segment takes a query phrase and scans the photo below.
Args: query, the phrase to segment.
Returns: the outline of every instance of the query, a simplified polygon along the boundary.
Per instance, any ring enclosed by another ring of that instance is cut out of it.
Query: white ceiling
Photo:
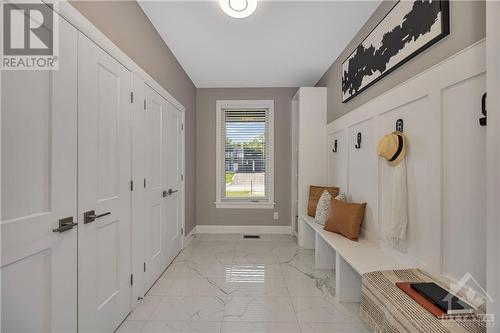
[[[311,86],[317,82],[366,21],[381,1],[259,1],[256,12],[247,19],[233,19],[224,14],[216,1],[156,1],[139,1],[140,5],[196,86],[200,88],[215,87],[288,87]]]

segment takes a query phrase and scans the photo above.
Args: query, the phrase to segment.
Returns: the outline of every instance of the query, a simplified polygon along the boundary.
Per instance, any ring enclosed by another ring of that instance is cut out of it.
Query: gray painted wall
[[[186,233],[190,232],[196,223],[195,216],[195,193],[196,189],[195,166],[196,157],[195,150],[195,135],[196,121],[195,104],[196,88],[171,51],[157,32],[136,1],[71,1],[72,5],[77,9],[124,52],[139,65],[181,103],[186,107],[185,133],[186,139]]]
[[[474,43],[486,37],[485,27],[486,13],[485,1],[450,1],[450,35],[394,71],[348,102],[342,104],[341,83],[341,64],[348,56],[394,5],[394,1],[384,1],[378,8],[319,81],[315,86],[328,87],[328,122],[332,121],[388,90],[398,85]]]
[[[197,162],[196,171],[197,184],[196,201],[196,211],[197,225],[290,225],[291,189],[291,101],[298,88],[222,88],[218,89],[197,89],[196,104],[196,158]],[[217,209],[214,204],[216,196],[216,103],[217,99],[246,100],[275,100],[274,114],[275,130],[275,175],[274,184],[276,206],[274,210],[270,209],[259,210],[255,209]],[[279,220],[273,220],[273,211],[279,212]]]

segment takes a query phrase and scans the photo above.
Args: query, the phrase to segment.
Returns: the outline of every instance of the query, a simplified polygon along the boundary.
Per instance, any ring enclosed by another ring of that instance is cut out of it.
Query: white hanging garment
[[[408,218],[408,203],[407,182],[406,161],[404,158],[399,164],[393,167],[393,178],[391,208],[387,225],[387,240],[392,247],[404,252],[406,248],[406,241]]]

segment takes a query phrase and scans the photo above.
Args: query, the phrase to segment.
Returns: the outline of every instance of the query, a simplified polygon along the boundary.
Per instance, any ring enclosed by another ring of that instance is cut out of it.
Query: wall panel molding
[[[456,54],[387,92],[373,99],[327,125],[328,147],[331,148],[335,139],[339,140],[339,149],[336,154],[329,149],[328,168],[330,185],[338,185],[355,201],[362,200],[373,206],[363,225],[363,237],[378,241],[381,247],[443,278],[453,280],[459,279],[469,271],[481,284],[485,282],[485,264],[473,260],[485,256],[484,236],[481,231],[485,228],[484,204],[486,192],[485,171],[486,153],[484,148],[473,149],[486,139],[484,127],[479,127],[481,97],[485,90],[486,70],[485,39]],[[395,121],[400,118],[405,121],[404,131],[409,140],[407,156],[409,215],[407,248],[402,252],[391,249],[385,241],[384,217],[390,209],[392,169],[376,155],[376,144],[381,137],[395,129]],[[362,148],[356,151],[352,143],[359,128],[364,131]],[[363,148],[367,149],[362,158],[357,158]],[[458,244],[464,244],[463,250],[458,249]]]

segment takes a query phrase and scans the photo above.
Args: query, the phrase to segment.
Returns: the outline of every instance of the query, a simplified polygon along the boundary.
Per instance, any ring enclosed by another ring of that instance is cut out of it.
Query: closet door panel
[[[78,188],[79,198],[79,245],[78,249],[79,267],[79,327],[82,332],[98,331],[105,332],[112,332],[127,315],[130,309],[131,262],[130,185],[131,175],[130,128],[131,106],[130,102],[131,80],[131,73],[119,63],[81,33],[79,39],[79,65],[78,90],[79,110],[78,114],[79,164]]]
[[[182,246],[182,210],[183,196],[181,175],[182,171],[182,147],[183,143],[182,136],[182,113],[171,104],[167,103],[167,134],[166,132],[167,159],[168,163],[166,164],[168,193],[167,200],[167,230],[168,258],[169,263],[175,258],[180,251]]]
[[[59,69],[54,71],[2,71],[1,125],[2,140],[1,167],[2,172],[1,261],[2,289],[1,304],[1,332],[76,332],[77,281],[76,276],[76,228],[69,228],[63,232],[53,232],[59,225],[59,220],[68,217],[76,221],[77,205],[77,32],[68,22],[59,19]]]
[[[145,257],[147,268],[146,283],[149,288],[167,267],[167,223],[166,200],[164,194],[167,188],[166,143],[167,115],[167,103],[158,93],[146,85],[145,139],[146,183],[146,215],[145,232]]]

